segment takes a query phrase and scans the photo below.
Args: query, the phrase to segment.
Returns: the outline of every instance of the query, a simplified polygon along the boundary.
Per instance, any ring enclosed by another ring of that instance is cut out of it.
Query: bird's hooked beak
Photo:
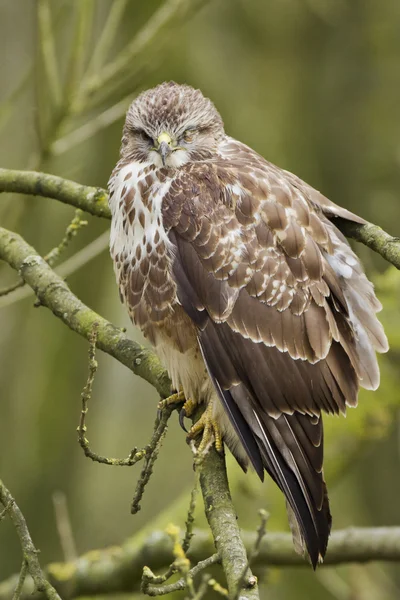
[[[170,155],[173,149],[172,146],[172,139],[168,133],[164,132],[158,136],[157,141],[158,146],[156,148],[161,157],[164,166],[165,166],[167,157]]]

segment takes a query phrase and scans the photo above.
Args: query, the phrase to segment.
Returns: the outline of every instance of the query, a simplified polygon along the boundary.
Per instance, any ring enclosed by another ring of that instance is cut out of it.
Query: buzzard
[[[169,373],[175,388],[184,392],[186,415],[196,402],[207,404],[201,420],[189,431],[189,438],[203,431],[201,450],[213,440],[219,450],[224,442],[245,471],[250,463],[262,480],[266,470],[285,496],[296,549],[305,549],[314,567],[324,558],[332,521],[323,471],[323,426],[321,413],[345,413],[347,406],[356,406],[359,386],[375,390],[379,384],[379,371],[375,353],[388,350],[387,339],[375,313],[382,309],[356,255],[334,223],[337,216],[362,224],[365,220],[334,204],[296,176],[271,164],[249,147],[225,134],[223,122],[212,102],[194,88],[169,81],[143,93],[134,100],[126,115],[119,161],[109,180],[109,199],[112,216],[110,246],[121,297],[135,323],[153,345]]]

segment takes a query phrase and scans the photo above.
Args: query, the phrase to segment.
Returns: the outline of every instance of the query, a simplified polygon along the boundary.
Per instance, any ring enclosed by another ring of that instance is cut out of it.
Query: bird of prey
[[[273,165],[246,145],[226,135],[221,117],[211,101],[190,86],[167,82],[140,94],[132,103],[126,115],[119,160],[109,180],[109,199],[112,216],[110,246],[121,297],[134,323],[141,328],[166,367],[176,390],[183,390],[187,414],[196,402],[207,405],[202,417],[188,434],[191,438],[203,432],[201,448],[207,448],[212,439],[220,450],[224,442],[245,471],[250,463],[262,480],[266,470],[284,494],[296,548],[306,550],[314,568],[325,554],[332,521],[323,471],[323,426],[321,413],[345,413],[347,406],[356,406],[359,386],[375,390],[379,384],[379,371],[375,352],[385,352],[389,345],[376,313],[382,308],[358,259],[335,224],[337,216],[362,224],[365,220],[336,205],[292,173]]]

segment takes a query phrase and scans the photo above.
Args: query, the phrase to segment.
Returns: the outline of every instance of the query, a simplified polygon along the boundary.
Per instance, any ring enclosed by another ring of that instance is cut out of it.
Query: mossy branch
[[[48,174],[32,171],[24,171],[0,169],[0,192],[11,192],[52,198],[81,209],[95,216],[106,218],[111,217],[107,201],[107,193],[104,189],[82,185],[72,181]],[[400,270],[400,238],[392,236],[378,226],[368,222],[363,225],[340,218],[332,218],[334,223],[346,236],[364,244],[377,253]]]
[[[31,195],[55,199],[63,203],[68,204],[96,216],[106,218],[112,218],[108,204],[108,194],[104,189],[100,188],[82,185],[67,179],[52,175],[34,171],[21,171],[4,169],[0,168],[0,192],[7,192]]]
[[[173,543],[166,531],[151,531],[145,539],[135,536],[126,540],[121,546],[88,552],[74,561],[63,563],[52,563],[43,570],[46,577],[62,597],[75,598],[83,596],[129,592],[140,589],[143,565],[149,563],[154,571],[163,570],[174,560]],[[351,563],[366,563],[372,561],[400,562],[400,527],[388,528],[352,528],[333,532],[330,539],[329,549],[324,562],[319,568]],[[252,564],[255,568],[268,566],[309,568],[308,563],[294,551],[291,534],[270,532],[264,537]],[[213,555],[214,549],[213,539],[209,533],[203,530],[195,530],[188,556],[194,565]],[[19,575],[15,575],[0,584],[0,600],[9,600],[18,580]],[[244,531],[241,536],[248,551],[255,547],[258,533]],[[32,580],[28,576],[20,600],[30,600],[33,587]],[[35,600],[45,600],[43,594],[34,596]]]

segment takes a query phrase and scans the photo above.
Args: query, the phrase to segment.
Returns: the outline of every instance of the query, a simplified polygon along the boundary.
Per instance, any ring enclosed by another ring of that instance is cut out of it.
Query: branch
[[[85,186],[56,176],[32,171],[23,171],[0,169],[0,192],[13,192],[40,196],[52,198],[81,209],[95,216],[106,218],[110,218],[110,212],[107,201],[107,192],[101,188]],[[392,236],[377,226],[371,223],[361,224],[351,222],[341,218],[332,218],[333,222],[346,236],[362,243],[380,255],[400,270],[400,238]]]
[[[217,552],[220,556],[229,591],[231,597],[242,596],[238,593],[244,591],[243,597],[247,600],[255,600],[259,598],[257,580],[252,574],[249,567],[244,578],[243,574],[248,565],[246,549],[242,539],[237,520],[236,512],[231,499],[224,455],[217,452],[214,445],[200,461],[198,465],[200,476],[200,484],[204,501],[205,514],[214,538]]]
[[[38,552],[33,543],[24,517],[12,496],[0,479],[0,502],[6,509],[15,528],[18,535],[23,553],[23,562],[20,574],[8,597],[17,599],[20,597],[19,592],[23,588],[27,573],[28,571],[32,578],[34,584],[35,590],[42,593],[44,598],[51,600],[62,600],[51,584],[46,580],[41,569],[38,558]]]
[[[341,218],[331,219],[335,225],[341,230],[344,235],[357,241],[362,243],[383,257],[387,261],[394,265],[400,271],[400,238],[391,236],[378,226],[368,222],[364,225],[358,224]]]
[[[111,216],[108,204],[108,194],[104,189],[82,185],[72,181],[56,176],[34,171],[21,171],[4,169],[0,168],[0,192],[8,192],[25,194],[55,199],[62,202],[83,210],[95,216],[106,218],[110,218]]]
[[[153,570],[164,570],[174,559],[172,538],[164,531],[153,531],[144,539],[140,536],[134,536],[118,547],[112,547],[88,553],[71,562],[50,564],[45,570],[46,576],[62,597],[75,598],[83,596],[129,592],[139,589],[144,564],[151,564]],[[366,563],[372,561],[400,562],[400,527],[380,528],[351,528],[333,532],[330,538],[329,548],[323,564],[318,568],[351,563]],[[309,568],[308,563],[294,551],[291,533],[267,533],[261,543],[258,553],[252,564],[256,567],[270,566],[291,567],[295,566]],[[207,559],[213,554],[213,542],[209,532],[196,529],[188,555],[193,565]],[[17,574],[0,584],[0,600],[8,600],[18,580]],[[257,542],[257,532],[241,532],[246,549],[250,552]],[[29,600],[32,589],[32,583],[28,577],[20,600]],[[34,600],[44,600],[44,595],[37,595]]]

